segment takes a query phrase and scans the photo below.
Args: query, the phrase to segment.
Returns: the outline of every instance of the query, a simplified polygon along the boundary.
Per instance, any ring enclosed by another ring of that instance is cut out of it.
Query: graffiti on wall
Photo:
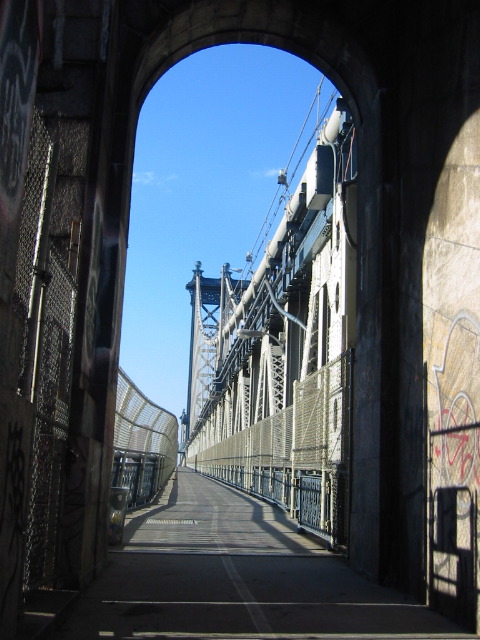
[[[90,254],[90,264],[88,276],[85,305],[85,316],[83,337],[82,362],[82,369],[91,376],[94,374],[94,363],[95,347],[97,339],[99,318],[98,317],[98,302],[99,274],[102,266],[101,262],[103,223],[103,208],[98,195],[95,204],[92,223],[91,240],[92,246]]]
[[[430,559],[430,604],[473,629],[476,612],[475,583],[475,495],[480,483],[480,442],[477,418],[480,383],[477,372],[480,359],[480,323],[471,313],[462,311],[453,320],[446,334],[441,362],[432,366],[437,395],[436,423],[430,433],[431,449],[430,488],[431,492]]]
[[[18,210],[23,186],[22,179],[26,162],[30,108],[34,87],[38,48],[36,4],[28,1],[22,2],[3,2],[0,11],[0,112],[2,125],[0,129],[0,147],[2,151],[0,158],[0,217],[13,217]]]
[[[467,486],[476,487],[480,486],[480,441],[477,427],[476,404],[480,395],[480,382],[478,376],[478,366],[480,362],[480,324],[473,315],[467,312],[461,312],[454,319],[446,337],[442,362],[433,366],[438,402],[438,409],[436,429],[438,436],[433,438],[433,455],[437,462],[441,476],[441,485],[446,486]]]
[[[6,474],[3,494],[0,498],[0,540],[8,558],[8,562],[2,570],[2,578],[3,586],[1,590],[0,613],[0,621],[4,619],[5,614],[14,601],[18,596],[18,581],[21,575],[23,544],[24,516],[24,506],[26,490],[26,460],[23,443],[23,428],[15,423],[8,425],[6,449]]]
[[[61,541],[62,547],[61,554],[66,574],[74,574],[80,570],[78,563],[81,556],[80,550],[82,543],[84,498],[85,487],[88,477],[88,443],[83,439],[69,438],[67,445],[67,462],[65,492],[66,496],[62,518],[62,534]]]

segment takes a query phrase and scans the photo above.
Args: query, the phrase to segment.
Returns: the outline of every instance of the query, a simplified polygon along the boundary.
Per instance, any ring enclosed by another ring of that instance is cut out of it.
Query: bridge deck
[[[169,495],[164,497],[159,505],[136,511],[127,516],[124,537],[124,551],[154,551],[158,553],[180,553],[213,554],[310,555],[327,554],[316,537],[298,535],[295,525],[284,512],[275,506],[258,500],[184,468],[180,468]]]
[[[343,559],[322,549],[315,537],[298,535],[287,514],[278,509],[185,469],[179,469],[175,480],[158,504],[129,515],[125,529],[124,546],[112,550],[108,567],[78,601],[67,619],[53,636],[55,640],[95,640],[100,638],[236,639],[392,638],[474,638],[447,620],[397,593],[369,583],[351,571]]]

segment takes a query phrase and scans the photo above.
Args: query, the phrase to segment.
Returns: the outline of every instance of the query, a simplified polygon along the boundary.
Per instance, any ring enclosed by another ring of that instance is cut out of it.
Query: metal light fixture
[[[277,184],[287,186],[287,176],[285,170],[281,169],[277,178]]]
[[[281,332],[280,336],[284,338],[282,340],[264,330],[258,330],[239,328],[236,333],[237,337],[242,340],[246,340],[250,338],[262,338],[267,335],[276,342],[279,346],[283,348],[285,344],[285,333]]]
[[[261,330],[257,330],[249,329],[239,328],[236,333],[237,337],[241,339],[242,340],[246,340],[250,338],[261,337],[263,337],[267,332]]]

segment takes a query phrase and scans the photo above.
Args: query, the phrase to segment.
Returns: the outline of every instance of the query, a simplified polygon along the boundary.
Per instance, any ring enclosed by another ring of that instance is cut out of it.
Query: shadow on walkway
[[[51,636],[54,640],[97,640],[102,637],[123,640],[155,638],[182,640],[333,639],[476,638],[443,617],[401,594],[369,582],[352,571],[345,560],[323,549],[314,536],[298,536],[294,524],[282,510],[185,469],[180,469],[156,504],[129,514],[123,547],[111,548],[108,565],[96,581],[78,597],[71,610]]]

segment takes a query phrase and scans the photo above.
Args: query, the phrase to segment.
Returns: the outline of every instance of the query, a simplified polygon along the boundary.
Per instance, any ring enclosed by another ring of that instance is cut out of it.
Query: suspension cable
[[[316,90],[315,95],[302,126],[284,171],[287,172],[303,135],[314,106],[317,102],[317,110],[315,126],[302,151],[293,171],[289,177],[289,182],[291,183],[297,172],[310,146],[312,141],[318,133],[322,125],[325,120],[333,102],[339,92],[335,88],[320,113],[320,95],[325,76],[323,76]],[[253,273],[253,266],[257,260],[260,252],[264,245],[274,221],[282,204],[286,199],[289,189],[288,183],[285,185],[279,184],[276,190],[256,238],[252,248],[248,253],[249,257],[244,266],[242,272],[242,280],[245,273]],[[234,291],[237,293],[239,284]],[[279,196],[283,186],[283,193]]]

